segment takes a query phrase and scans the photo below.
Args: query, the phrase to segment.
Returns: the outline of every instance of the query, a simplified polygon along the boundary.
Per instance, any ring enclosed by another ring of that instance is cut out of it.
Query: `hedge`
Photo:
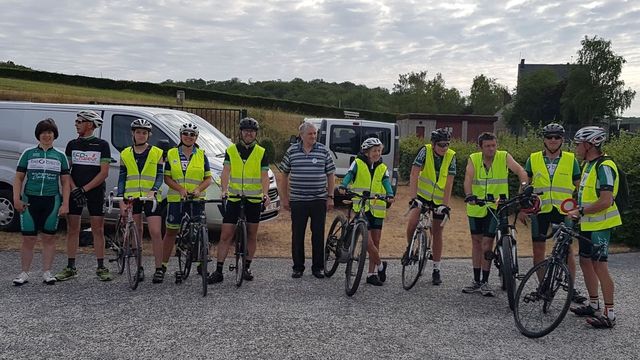
[[[615,229],[612,242],[620,242],[633,247],[640,247],[640,222],[635,221],[640,215],[640,196],[634,194],[634,189],[640,188],[640,136],[627,133],[623,133],[618,137],[611,139],[604,147],[605,152],[615,160],[618,167],[626,173],[630,191],[631,208],[622,215],[623,225]],[[542,149],[540,138],[534,137],[528,138],[519,138],[508,135],[503,135],[498,137],[498,148],[509,152],[517,162],[524,166],[530,154]],[[475,143],[468,143],[453,140],[450,147],[456,151],[456,159],[457,173],[454,181],[453,194],[460,197],[465,197],[463,186],[465,169],[469,155],[474,152],[479,151]],[[424,140],[414,136],[403,138],[400,142],[400,175],[403,180],[407,181],[411,170],[411,165],[420,147],[424,145]],[[519,182],[515,174],[510,174],[510,191],[513,195],[517,191]],[[566,146],[565,151],[573,151]]]

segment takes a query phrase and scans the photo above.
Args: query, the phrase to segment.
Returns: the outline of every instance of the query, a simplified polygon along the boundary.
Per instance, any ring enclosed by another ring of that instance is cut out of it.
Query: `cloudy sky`
[[[201,78],[207,80],[225,80],[236,77],[244,81],[301,78],[305,80],[320,79],[392,88],[400,73],[427,70],[430,78],[440,71],[448,84],[468,94],[473,77],[482,73],[511,88],[515,86],[518,64],[523,57],[527,63],[565,63],[573,60],[584,36],[596,35],[612,41],[615,52],[628,60],[621,75],[627,86],[639,92],[631,109],[625,111],[624,116],[640,116],[640,0],[572,1],[531,1],[521,0],[497,1],[361,0],[333,1],[312,0],[148,1],[95,1],[0,0],[0,61],[8,60],[40,70],[117,79],[158,82],[169,79]]]

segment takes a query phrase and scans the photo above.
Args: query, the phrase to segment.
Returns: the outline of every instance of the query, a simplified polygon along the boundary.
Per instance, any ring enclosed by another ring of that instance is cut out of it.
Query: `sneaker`
[[[21,272],[14,280],[13,278],[13,283],[15,286],[19,286],[24,284],[28,282],[29,275],[25,272]]]
[[[163,264],[161,266],[161,270],[164,275],[167,271],[167,266]]]
[[[572,302],[576,303],[581,304],[588,300],[588,299],[577,290],[574,289],[572,295]]]
[[[589,305],[583,305],[574,308],[570,308],[571,312],[573,312],[576,316],[585,317],[589,316],[590,317],[594,317],[599,310],[600,309],[595,309]]]
[[[440,274],[440,270],[436,269],[434,269],[432,275],[432,285],[440,285],[442,282]]]
[[[144,275],[144,271],[143,267],[140,267],[138,270],[138,278],[140,282],[144,281],[145,276]]]
[[[152,283],[156,284],[158,283],[162,283],[164,279],[165,271],[164,271],[161,269],[157,269],[154,274],[153,276]]]
[[[243,279],[247,281],[253,281],[254,277],[252,274],[251,269],[245,269],[243,272]]]
[[[68,267],[65,267],[64,269],[55,275],[56,280],[59,281],[65,281],[77,277],[77,269]]]
[[[382,286],[383,284],[377,275],[369,275],[368,277],[367,275],[366,283],[376,286]]]
[[[482,295],[482,296],[489,297],[494,297],[495,295],[494,291],[488,283],[482,283],[480,287],[480,291]]]
[[[594,317],[592,317],[587,319],[587,323],[595,328],[599,329],[606,328],[612,328],[614,327],[616,323],[616,319],[611,319],[606,316],[602,315]]]
[[[211,273],[208,278],[208,283],[211,284],[219,283],[223,282],[223,280],[224,278],[222,273],[217,271],[215,271]]]
[[[384,283],[386,280],[387,261],[382,261],[382,264],[383,268],[384,269],[376,271],[378,272],[378,277],[380,281],[380,282]]]
[[[50,271],[45,271],[43,274],[43,282],[48,285],[52,285],[55,284],[56,280],[56,278],[52,275]]]
[[[474,280],[468,285],[464,287],[463,286],[462,292],[465,293],[469,293],[467,294],[478,292],[480,291],[481,283]]]
[[[113,278],[112,274],[109,271],[106,267],[99,267],[101,268],[97,268],[96,273],[100,281],[111,281]]]

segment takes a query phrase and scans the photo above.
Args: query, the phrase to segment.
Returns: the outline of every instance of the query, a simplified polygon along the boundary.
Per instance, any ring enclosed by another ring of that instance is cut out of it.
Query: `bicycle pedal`
[[[229,271],[231,272],[235,271],[236,267],[233,265],[229,265]]]

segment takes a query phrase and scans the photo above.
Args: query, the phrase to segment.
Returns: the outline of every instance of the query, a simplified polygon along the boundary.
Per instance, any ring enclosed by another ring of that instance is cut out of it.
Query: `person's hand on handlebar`
[[[187,198],[189,194],[187,190],[183,187],[180,187],[179,192],[181,198],[185,199]]]
[[[444,205],[439,205],[435,210],[435,214],[440,215],[444,215],[448,217],[450,216],[450,209],[448,206]]]
[[[146,196],[148,199],[152,199],[156,197],[157,192],[153,190],[150,190],[146,195]]]
[[[421,201],[414,197],[409,202],[410,207],[415,207],[419,208],[423,206],[423,203]]]
[[[338,187],[338,191],[341,195],[345,195],[346,193],[347,188],[341,185],[339,186]]]
[[[387,198],[386,196],[386,201],[389,205],[394,203],[395,202],[395,198],[392,196],[388,196]]]
[[[264,195],[263,198],[263,205],[265,209],[268,207],[271,202],[270,198],[268,197],[270,196]]]
[[[198,188],[194,189],[191,193],[190,191],[190,194],[194,199],[199,198],[202,192],[201,190],[197,189]]]
[[[467,203],[474,205],[476,204],[478,199],[476,195],[470,194],[465,197],[464,202]]]

